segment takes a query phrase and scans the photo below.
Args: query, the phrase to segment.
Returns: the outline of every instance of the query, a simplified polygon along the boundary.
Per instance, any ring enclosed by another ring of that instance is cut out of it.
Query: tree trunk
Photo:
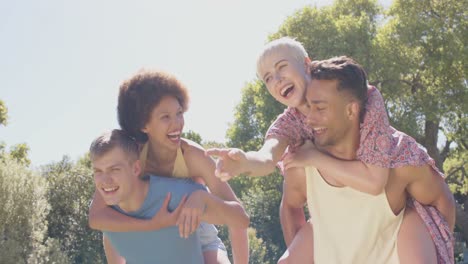
[[[468,243],[468,211],[466,207],[464,211],[460,204],[456,203],[456,226],[460,229],[460,233],[461,233],[463,238],[466,243]],[[468,203],[464,203],[467,204],[468,204]]]
[[[429,154],[435,161],[438,168],[443,172],[443,164],[444,160],[442,158],[439,150],[437,146],[439,127],[439,121],[426,120],[425,125],[425,135],[423,144],[426,148]],[[465,242],[468,243],[468,198],[463,209],[460,204],[456,203],[456,225],[459,229]]]
[[[425,129],[424,133],[425,135],[423,144],[424,146],[427,150],[429,155],[434,159],[437,167],[442,171],[443,171],[443,161],[440,154],[439,150],[437,147],[438,136],[439,130],[439,120],[426,120],[425,123]]]

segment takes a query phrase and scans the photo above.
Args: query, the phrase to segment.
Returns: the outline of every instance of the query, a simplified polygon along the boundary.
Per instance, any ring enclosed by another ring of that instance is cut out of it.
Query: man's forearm
[[[302,226],[306,223],[305,216],[303,208],[294,208],[283,203],[282,200],[280,207],[280,217],[281,225],[285,242],[287,247],[291,244],[295,236]]]
[[[247,228],[228,228],[229,232],[232,250],[234,264],[245,264],[249,263],[249,242],[248,237]]]

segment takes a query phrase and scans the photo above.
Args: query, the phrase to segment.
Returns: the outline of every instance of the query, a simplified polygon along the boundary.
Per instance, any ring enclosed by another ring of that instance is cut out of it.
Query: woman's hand
[[[171,213],[168,209],[168,205],[171,197],[171,193],[168,193],[160,209],[159,210],[153,217],[150,221],[150,225],[156,230],[163,228],[166,228],[172,226],[177,225],[177,221],[181,213],[187,199],[186,195],[183,196],[179,204],[176,209],[172,212]]]
[[[296,167],[301,167],[312,166],[313,164],[313,158],[314,154],[318,151],[316,147],[312,141],[308,140],[301,146],[296,150],[294,151],[295,152],[287,151],[284,157],[283,158],[283,162],[285,170]]]
[[[176,223],[179,227],[179,232],[181,237],[186,238],[197,230],[201,220],[201,218],[205,210],[206,204],[205,199],[206,191],[199,190],[192,193],[188,198],[184,205],[178,218]]]

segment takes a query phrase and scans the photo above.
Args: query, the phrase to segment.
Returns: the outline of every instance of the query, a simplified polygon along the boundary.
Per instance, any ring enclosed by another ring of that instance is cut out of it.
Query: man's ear
[[[140,176],[140,175],[142,172],[141,163],[139,159],[138,159],[134,162],[133,167],[133,171],[135,175]]]
[[[305,67],[307,74],[310,74],[311,70],[311,64],[312,62],[310,58],[309,57],[305,57],[304,61]]]
[[[347,106],[347,110],[348,118],[351,120],[358,119],[359,121],[360,113],[360,106],[358,101],[354,100],[353,100],[349,102]]]

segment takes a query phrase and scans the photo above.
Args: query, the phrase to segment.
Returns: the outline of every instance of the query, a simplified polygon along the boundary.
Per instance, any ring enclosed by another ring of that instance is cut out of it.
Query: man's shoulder
[[[206,188],[204,185],[194,182],[191,177],[187,178],[184,178],[168,177],[156,175],[148,175],[150,182],[150,188],[154,189],[175,188],[181,188],[197,190],[199,189],[206,190]]]

